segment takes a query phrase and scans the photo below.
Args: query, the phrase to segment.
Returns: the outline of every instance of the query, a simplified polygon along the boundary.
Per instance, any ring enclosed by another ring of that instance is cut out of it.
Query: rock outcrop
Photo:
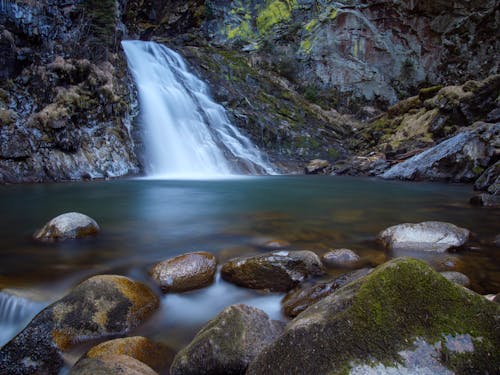
[[[30,322],[26,328],[15,337],[0,350],[0,373],[10,374],[14,375],[40,373],[57,373],[63,365],[62,353],[78,343],[106,338],[111,336],[124,335],[144,321],[159,305],[159,300],[145,285],[122,276],[110,275],[100,275],[91,278],[83,282],[76,287],[65,297],[49,306],[41,312]]]

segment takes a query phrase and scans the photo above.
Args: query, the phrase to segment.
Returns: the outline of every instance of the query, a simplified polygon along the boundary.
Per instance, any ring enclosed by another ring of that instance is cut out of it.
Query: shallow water
[[[500,230],[499,210],[471,206],[466,202],[473,193],[470,186],[432,183],[405,183],[362,178],[307,176],[268,176],[199,181],[125,180],[98,182],[5,186],[0,186],[0,288],[6,288],[36,297],[38,305],[27,303],[26,310],[18,313],[21,318],[0,323],[10,327],[0,333],[0,346],[25,325],[26,314],[33,316],[42,307],[58,298],[79,282],[92,275],[106,273],[117,273],[148,282],[147,270],[154,262],[189,251],[209,251],[217,254],[222,261],[235,256],[264,252],[263,244],[268,240],[281,239],[290,243],[289,249],[310,249],[321,255],[330,248],[348,247],[358,252],[366,264],[377,265],[395,256],[404,255],[424,257],[420,254],[392,254],[384,251],[374,240],[379,231],[394,224],[430,220],[448,221],[473,231],[478,238],[471,248],[452,255],[460,260],[459,271],[467,274],[473,281],[472,288],[481,293],[497,293],[500,289],[500,261],[497,249],[487,244]],[[219,280],[213,286],[196,291],[162,297],[162,308],[137,332],[167,343],[176,348],[188,342],[197,329],[226,306],[235,303],[247,303],[262,308],[275,318],[280,318],[280,295],[242,289]],[[68,211],[79,211],[92,217],[101,225],[102,231],[96,238],[46,245],[33,242],[30,235],[52,217]],[[424,255],[429,262],[436,262],[436,256]],[[335,275],[346,270],[330,270]]]

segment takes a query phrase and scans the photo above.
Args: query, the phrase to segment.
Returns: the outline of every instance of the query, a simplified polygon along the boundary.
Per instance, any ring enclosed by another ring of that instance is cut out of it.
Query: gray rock
[[[249,257],[236,258],[224,264],[221,270],[221,274],[222,278],[237,285],[255,289],[267,289],[273,291],[288,291],[308,277],[320,275],[324,274],[324,269],[320,259],[316,254],[310,251],[276,251],[261,255]]]
[[[331,165],[330,164],[327,160],[318,159],[314,159],[309,162],[304,169],[306,174],[318,174],[322,172]]]
[[[500,195],[495,195],[486,193],[482,193],[471,198],[469,202],[473,205],[488,207],[500,207]]]
[[[500,360],[498,353],[500,342],[498,332],[500,307],[481,296],[447,281],[422,261],[406,258],[399,258],[381,265],[368,275],[339,289],[310,307],[288,323],[283,334],[274,342],[263,349],[249,366],[246,375],[319,374],[358,374],[357,370],[366,366],[382,370],[378,373],[401,374],[434,374],[436,368],[447,370],[452,367],[455,373],[496,373]],[[434,347],[433,351],[419,350],[423,347]]]
[[[500,130],[500,124],[485,124],[463,132],[443,142],[392,167],[381,175],[382,178],[389,179],[414,180],[441,180],[459,182],[472,182],[477,178],[481,168],[487,166],[492,159],[495,153],[493,145],[493,140],[498,137]]]
[[[263,348],[271,343],[282,333],[284,324],[280,322],[270,320],[266,313],[256,308],[244,305],[234,305],[228,307],[201,329],[190,344],[179,352],[176,356],[170,370],[170,375],[196,375],[201,374],[210,375],[227,374],[244,374],[249,363]]]
[[[326,253],[322,256],[322,261],[326,266],[341,267],[351,267],[356,265],[360,261],[360,257],[353,251],[349,249],[334,249],[336,250],[331,250]]]
[[[497,161],[496,163],[486,169],[476,181],[475,180],[474,187],[475,189],[488,192],[491,194],[500,194],[500,161]]]
[[[34,238],[39,241],[48,242],[59,240],[64,240],[81,238],[97,234],[100,230],[99,225],[91,218],[83,214],[75,212],[70,212],[58,216],[49,221],[44,227],[39,230],[34,234]]]
[[[69,294],[46,308],[31,321],[28,326],[8,343],[0,349],[0,373],[16,375],[38,373],[57,374],[63,365],[63,353],[78,343],[90,342],[112,336],[125,335],[148,318],[152,312],[159,307],[159,300],[148,287],[143,284],[122,276],[110,275],[99,275],[86,280],[73,289]]]
[[[155,281],[161,288],[163,292],[180,292],[200,288],[208,285],[212,283],[215,275],[217,264],[216,258],[213,254],[206,252],[195,252],[185,254],[166,260],[155,265],[150,269],[150,274]]]
[[[445,271],[439,273],[448,280],[453,282],[459,285],[461,285],[465,287],[469,287],[471,283],[470,279],[464,274],[456,271]]]
[[[411,250],[435,252],[444,252],[450,249],[464,245],[470,236],[470,231],[464,228],[461,228],[449,223],[433,221],[418,223],[414,224],[410,223],[401,224],[390,227],[379,233],[377,237],[385,246],[391,250]]]
[[[281,303],[283,311],[286,316],[293,318],[315,303],[326,297],[345,285],[369,274],[374,269],[370,268],[365,268],[347,273],[335,278],[336,279],[326,282],[320,282],[313,285],[296,288],[289,292],[283,299]]]

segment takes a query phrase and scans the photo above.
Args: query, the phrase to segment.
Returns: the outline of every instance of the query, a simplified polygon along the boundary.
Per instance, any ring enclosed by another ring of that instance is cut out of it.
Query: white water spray
[[[126,53],[128,64],[136,84],[139,97],[141,122],[143,127],[147,161],[146,171],[149,176],[172,178],[200,178],[237,174],[275,174],[274,170],[263,158],[259,150],[242,134],[230,122],[223,107],[210,98],[206,84],[188,71],[185,63],[180,55],[162,45],[153,42],[133,41],[123,41],[122,45]]]

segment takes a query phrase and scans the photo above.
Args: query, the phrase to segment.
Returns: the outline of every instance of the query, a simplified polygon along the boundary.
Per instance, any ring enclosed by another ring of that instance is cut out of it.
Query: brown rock
[[[298,288],[291,291],[282,299],[282,307],[285,314],[289,317],[293,318],[309,307],[323,298],[329,295],[339,288],[370,273],[373,270],[370,268],[364,268],[359,270],[353,271],[340,276],[331,281],[318,283],[311,286]]]
[[[151,277],[158,283],[164,293],[169,292],[181,292],[204,287],[212,283],[215,275],[217,263],[216,258],[211,254],[207,252],[195,252],[185,254],[166,260],[155,265],[151,268],[150,273]]]
[[[328,167],[330,166],[330,164],[327,160],[317,159],[313,159],[315,160],[311,160],[306,166],[305,169],[305,173],[308,174],[317,174],[323,171]]]
[[[288,291],[308,277],[316,275],[322,275],[324,271],[322,264],[318,256],[314,253],[310,251],[276,251],[261,255],[250,257],[236,258],[223,265],[221,272],[223,279],[238,285],[254,289],[267,289],[273,291]]]
[[[143,284],[122,276],[112,275],[99,275],[88,279],[77,286],[67,295],[46,308],[31,321],[28,326],[8,343],[0,349],[0,374],[9,373],[11,368],[16,368],[16,374],[39,373],[57,373],[63,365],[62,353],[77,343],[82,343],[105,338],[110,336],[125,335],[148,318],[151,313],[159,307],[159,300],[148,287]],[[36,361],[26,361],[26,358],[36,358]]]
[[[99,357],[95,358],[86,358],[78,362],[70,371],[70,375],[157,375],[159,374],[142,362],[132,357],[125,355],[111,355],[104,358]]]
[[[167,369],[173,360],[174,354],[172,350],[165,346],[151,341],[144,337],[136,336],[134,337],[120,338],[104,342],[90,349],[80,361],[89,358],[99,358],[105,360],[114,356],[121,355],[129,356],[149,366],[155,371],[160,373]]]

